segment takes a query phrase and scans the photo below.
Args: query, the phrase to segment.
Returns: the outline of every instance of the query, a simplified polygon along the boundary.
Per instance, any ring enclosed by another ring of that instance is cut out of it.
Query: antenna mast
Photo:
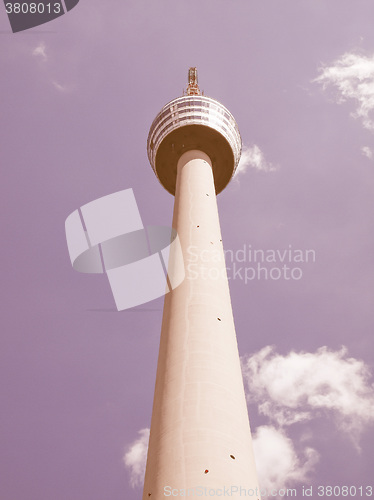
[[[190,67],[188,73],[188,78],[187,95],[201,95],[201,93],[198,85],[197,68],[195,67]]]

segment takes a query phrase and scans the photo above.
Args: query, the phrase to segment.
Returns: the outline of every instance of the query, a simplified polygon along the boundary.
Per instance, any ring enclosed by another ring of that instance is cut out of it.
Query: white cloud
[[[69,89],[68,87],[61,84],[56,81],[52,81],[53,86],[60,92],[64,93],[68,91]]]
[[[127,449],[123,459],[124,463],[130,474],[130,483],[133,488],[143,485],[146,465],[147,454],[150,429],[148,428],[144,428],[137,433],[141,436],[133,442]]]
[[[253,168],[259,171],[267,172],[271,172],[277,169],[274,165],[266,160],[264,154],[261,150],[257,145],[252,145],[254,146],[248,147],[243,146],[242,154],[235,175],[237,175],[247,172],[248,167]]]
[[[59,92],[64,93],[74,90],[74,88],[70,85],[65,85],[60,83],[55,79],[52,78],[51,75],[50,63],[42,66],[42,70],[49,84],[52,84],[55,89]],[[32,56],[37,58],[43,63],[47,63],[48,59],[47,50],[46,44],[44,42],[40,42],[32,51]]]
[[[361,433],[367,425],[374,422],[374,396],[373,387],[370,382],[370,371],[363,361],[347,357],[347,351],[344,347],[338,351],[331,351],[323,346],[314,353],[292,352],[284,356],[275,353],[273,347],[267,346],[257,353],[243,361],[243,372],[246,382],[249,399],[258,404],[259,411],[281,426],[286,426],[301,421],[309,420],[324,411],[331,414],[339,428],[347,431],[354,443],[358,448],[358,441]]]
[[[44,42],[40,42],[37,46],[32,52],[32,55],[35,57],[40,57],[43,62],[46,62],[48,59],[46,51],[46,45]]]
[[[277,354],[272,346],[268,346],[251,356],[243,357],[242,364],[247,396],[250,401],[257,404],[260,412],[276,425],[259,426],[253,435],[253,441],[260,487],[268,490],[292,487],[296,483],[307,483],[319,459],[318,451],[305,444],[312,439],[312,435],[301,437],[297,444],[287,436],[286,429],[296,422],[309,421],[322,414],[331,415],[339,429],[344,430],[343,434],[350,437],[358,450],[360,434],[368,425],[374,423],[374,394],[370,371],[363,361],[348,356],[345,346],[336,352],[322,346],[314,353],[292,351],[286,355]],[[139,437],[127,448],[124,458],[124,463],[130,474],[130,483],[132,487],[142,486],[144,478],[149,437],[149,428],[139,430]]]
[[[338,92],[335,97],[337,102],[341,103],[349,99],[356,101],[356,111],[353,116],[361,119],[365,128],[374,131],[374,119],[373,115],[374,109],[374,56],[368,57],[353,53],[345,53],[330,66],[325,66],[320,69],[321,75],[312,81],[321,84],[324,90],[329,86],[333,86]]]
[[[307,447],[303,449],[301,459],[298,455],[291,439],[287,437],[285,431],[271,426],[259,426],[253,436],[253,443],[259,482],[261,489],[278,489],[302,482],[306,482],[313,471],[315,465],[318,461],[319,455],[313,448]],[[144,428],[137,433],[141,436],[133,442],[127,449],[123,460],[130,475],[130,484],[133,488],[142,486],[144,481],[150,428]]]
[[[361,148],[361,153],[369,159],[373,159],[373,152],[371,148],[367,146],[365,146]]]
[[[284,430],[278,429],[272,426],[259,426],[253,436],[253,444],[260,488],[268,492],[285,488],[292,486],[296,483],[307,482],[319,458],[318,453],[313,448],[305,447],[302,452],[302,457],[298,456],[293,443],[291,439],[285,435]]]

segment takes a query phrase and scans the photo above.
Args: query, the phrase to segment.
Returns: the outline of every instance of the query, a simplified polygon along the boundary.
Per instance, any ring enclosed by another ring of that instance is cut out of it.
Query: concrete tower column
[[[216,199],[217,183],[215,172],[220,176],[219,142],[213,154],[195,148],[178,153],[174,169],[171,161],[167,167],[173,172],[175,198],[173,227],[177,230],[183,253],[186,276],[182,284],[165,296],[163,319],[143,498],[160,500],[166,497],[179,495],[212,496],[209,490],[215,490],[217,497],[225,490],[231,492],[231,498],[242,498],[246,494],[255,499],[260,498],[253,455],[250,429],[230,298]],[[202,131],[189,129],[187,135],[195,137],[190,143],[198,144]],[[180,149],[178,138],[174,134],[170,156]],[[221,176],[223,188],[232,174],[226,180]],[[186,129],[181,140],[186,143]],[[155,134],[150,133],[150,145]],[[157,130],[159,120],[153,127]]]

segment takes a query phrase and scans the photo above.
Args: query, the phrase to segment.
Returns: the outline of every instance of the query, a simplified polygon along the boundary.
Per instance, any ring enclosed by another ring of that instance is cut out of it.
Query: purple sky
[[[133,188],[145,226],[171,224],[173,198],[160,186],[148,162],[145,143],[152,120],[165,103],[182,94],[189,65],[198,67],[200,86],[207,95],[224,103],[237,119],[246,151],[242,170],[218,198],[225,250],[246,248],[281,251],[289,248],[315,251],[315,262],[289,264],[302,269],[301,280],[232,279],[230,285],[240,353],[249,379],[250,415],[263,485],[296,487],[300,498],[302,486],[313,486],[315,499],[318,485],[372,486],[374,400],[372,375],[374,367],[373,309],[374,31],[373,0],[303,0],[171,1],[137,2],[81,0],[75,9],[55,21],[23,33],[12,34],[4,7],[0,5],[1,164],[2,287],[0,393],[2,407],[0,433],[0,500],[135,500],[141,498],[141,487],[135,487],[144,447],[132,446],[150,424],[163,298],[127,311],[117,312],[105,276],[77,274],[70,265],[64,230],[64,219],[79,206],[122,189]],[[279,262],[262,264],[268,269],[280,266]],[[257,266],[247,260],[243,267]]]

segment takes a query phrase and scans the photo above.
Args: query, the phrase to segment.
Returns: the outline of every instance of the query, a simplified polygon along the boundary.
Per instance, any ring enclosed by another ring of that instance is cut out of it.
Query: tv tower
[[[173,227],[178,233],[182,249],[186,276],[182,284],[165,296],[163,318],[148,453],[143,494],[143,500],[160,500],[168,496],[190,495],[203,496],[223,496],[224,489],[231,492],[231,498],[241,498],[246,494],[255,499],[260,498],[252,447],[252,442],[228,284],[216,199],[216,195],[223,190],[233,176],[241,155],[241,137],[233,116],[220,102],[200,94],[196,68],[189,68],[187,93],[165,105],[152,123],[147,142],[148,157],[155,174],[165,189],[175,196]]]

